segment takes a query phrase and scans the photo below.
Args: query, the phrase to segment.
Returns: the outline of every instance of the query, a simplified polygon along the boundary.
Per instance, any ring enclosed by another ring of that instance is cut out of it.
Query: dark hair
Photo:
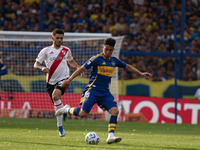
[[[52,31],[52,35],[55,36],[55,34],[63,34],[64,36],[64,31],[61,29],[56,28]]]
[[[108,45],[114,47],[116,42],[116,40],[112,38],[106,38],[104,41],[104,45]]]

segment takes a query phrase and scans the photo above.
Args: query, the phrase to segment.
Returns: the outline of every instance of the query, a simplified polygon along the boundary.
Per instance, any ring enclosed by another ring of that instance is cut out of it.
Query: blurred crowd
[[[50,32],[55,28],[61,28],[66,32],[91,33],[112,33],[113,36],[125,35],[122,45],[121,51],[129,52],[133,51],[146,52],[169,52],[173,53],[174,49],[174,40],[173,21],[176,17],[177,25],[177,49],[180,53],[181,23],[181,0],[99,0],[44,0],[43,19],[43,24],[42,28],[44,32]],[[9,31],[40,31],[41,14],[40,9],[40,0],[0,0],[0,30]],[[134,66],[142,71],[147,71],[152,72],[153,76],[152,80],[157,81],[165,81],[174,77],[174,58],[167,56],[134,56],[130,55],[126,56],[121,55],[120,58],[126,62]],[[200,53],[200,4],[199,0],[186,0],[186,14],[184,26],[184,53]],[[198,57],[184,57],[183,61],[182,80],[190,81],[199,79],[198,74]],[[125,79],[137,78],[137,75],[133,75],[125,71],[123,75]]]

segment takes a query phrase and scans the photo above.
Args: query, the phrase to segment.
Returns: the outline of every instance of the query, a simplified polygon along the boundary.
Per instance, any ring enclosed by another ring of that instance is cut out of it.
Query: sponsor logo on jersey
[[[106,65],[105,61],[104,63],[103,61],[102,65]]]
[[[90,59],[87,63],[87,65],[90,65],[91,63]]]
[[[64,57],[54,57],[50,58],[51,61],[58,60],[62,60],[66,58]]]
[[[98,66],[98,74],[100,74],[106,76],[112,77],[114,73],[115,69],[115,67],[103,66]]]

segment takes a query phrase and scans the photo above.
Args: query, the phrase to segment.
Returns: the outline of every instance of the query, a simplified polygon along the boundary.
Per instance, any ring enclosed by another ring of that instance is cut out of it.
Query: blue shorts
[[[89,113],[92,108],[94,104],[98,104],[97,105],[104,110],[109,110],[113,107],[117,107],[117,103],[113,96],[108,90],[108,92],[102,91],[98,91],[93,89],[89,89],[91,90],[88,90],[84,93],[83,94],[82,99],[81,97],[82,101],[82,107],[81,107],[85,112]]]

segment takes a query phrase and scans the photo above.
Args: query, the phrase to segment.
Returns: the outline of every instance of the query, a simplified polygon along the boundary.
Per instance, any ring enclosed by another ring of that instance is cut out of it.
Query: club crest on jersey
[[[62,52],[65,56],[66,52],[63,50],[62,51]]]
[[[112,65],[115,66],[115,62],[112,62]]]

